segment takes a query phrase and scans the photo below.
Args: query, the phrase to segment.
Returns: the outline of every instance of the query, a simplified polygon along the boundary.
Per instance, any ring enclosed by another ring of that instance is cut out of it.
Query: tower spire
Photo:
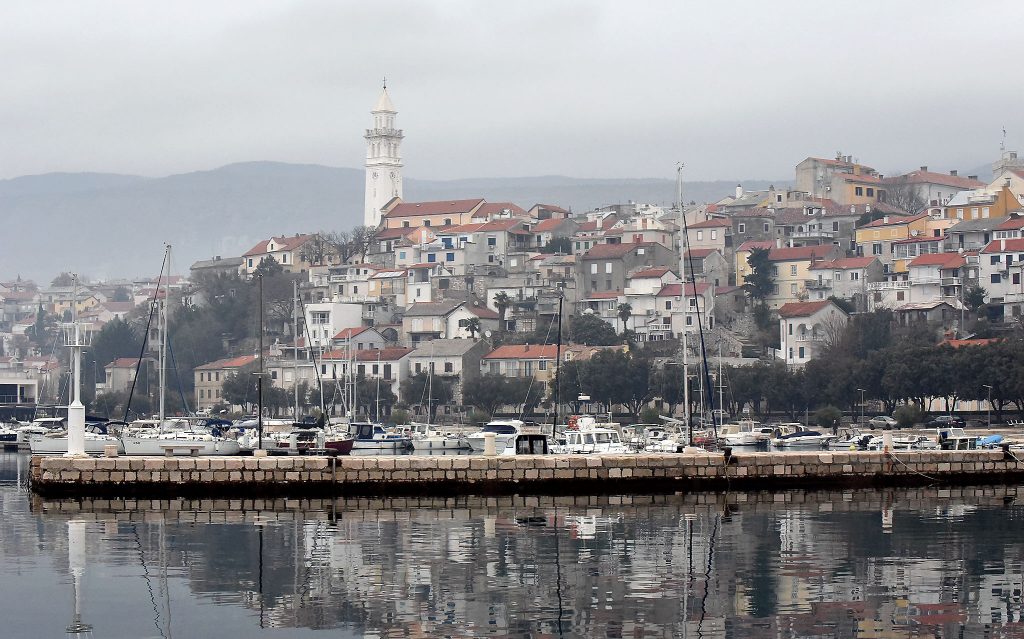
[[[373,117],[373,127],[366,130],[364,137],[367,143],[366,168],[366,186],[364,204],[364,225],[377,228],[381,220],[383,207],[394,198],[402,196],[402,164],[400,149],[403,133],[396,126],[395,121],[397,113],[387,92],[386,75],[382,79],[382,90],[377,102],[371,113]]]

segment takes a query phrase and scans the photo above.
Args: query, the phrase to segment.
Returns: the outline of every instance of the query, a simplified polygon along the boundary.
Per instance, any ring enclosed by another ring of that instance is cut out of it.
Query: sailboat
[[[465,437],[458,433],[442,431],[435,425],[431,423],[433,405],[432,388],[434,373],[433,351],[434,345],[431,340],[431,359],[427,369],[428,380],[427,387],[427,423],[411,422],[411,445],[414,450],[425,450],[429,451],[444,450],[462,450],[470,447]]]
[[[217,435],[210,431],[195,431],[187,420],[173,420],[174,430],[166,430],[168,423],[166,415],[166,394],[168,311],[166,288],[162,303],[159,294],[165,271],[170,272],[171,246],[166,246],[164,263],[154,296],[158,333],[160,340],[158,347],[159,395],[159,412],[156,428],[124,428],[120,439],[126,455],[190,455],[215,456],[235,455],[240,452],[240,445],[236,440]]]

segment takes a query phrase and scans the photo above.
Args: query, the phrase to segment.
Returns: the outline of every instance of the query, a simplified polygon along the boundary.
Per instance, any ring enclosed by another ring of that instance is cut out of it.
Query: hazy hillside
[[[20,274],[44,283],[62,270],[73,270],[93,278],[154,274],[158,270],[164,241],[175,245],[175,272],[183,273],[193,261],[217,255],[238,255],[266,236],[321,230],[339,230],[361,223],[364,175],[362,169],[261,162],[254,162],[159,178],[90,173],[29,176],[0,181],[0,216],[5,222],[5,241],[0,253],[0,278]],[[493,201],[511,201],[526,207],[538,202],[553,203],[580,211],[601,205],[629,201],[667,203],[674,199],[675,183],[667,179],[614,180],[549,176],[520,178],[482,178],[446,181],[405,179],[406,200],[423,200],[480,197]],[[684,196],[688,200],[711,201],[733,192],[736,181],[686,183]],[[765,181],[742,181],[747,189],[766,188]]]

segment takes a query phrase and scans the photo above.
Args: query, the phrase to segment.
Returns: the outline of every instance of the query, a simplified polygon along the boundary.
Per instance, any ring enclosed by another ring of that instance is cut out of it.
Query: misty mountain
[[[359,169],[267,162],[252,162],[158,178],[98,173],[57,173],[0,180],[0,214],[5,223],[5,241],[0,254],[0,279],[20,275],[33,278],[44,285],[60,271],[71,270],[93,279],[157,274],[165,241],[174,245],[172,272],[185,273],[192,261],[218,256],[240,255],[267,236],[349,228],[362,222],[364,171]],[[630,201],[666,204],[674,200],[675,184],[672,179],[586,179],[557,176],[514,178],[479,178],[442,181],[405,179],[404,188],[407,201],[483,197],[490,201],[512,201],[526,208],[537,202],[556,204],[577,211]],[[733,192],[737,181],[686,182],[683,195],[687,201],[714,201]],[[767,181],[742,181],[746,189],[767,188]]]

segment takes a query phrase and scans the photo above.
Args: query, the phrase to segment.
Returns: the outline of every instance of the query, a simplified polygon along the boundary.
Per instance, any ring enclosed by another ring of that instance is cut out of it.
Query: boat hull
[[[513,448],[516,435],[495,435],[495,450],[496,454],[503,454],[509,448]],[[471,449],[475,452],[484,452],[485,442],[485,437],[481,436],[469,436],[467,440]]]
[[[414,450],[460,450],[470,447],[460,438],[455,438],[439,436],[432,437],[414,438],[412,441],[412,446]]]
[[[28,441],[32,455],[62,455],[68,453],[68,437],[56,437],[38,436]],[[84,442],[84,450],[87,455],[104,455],[106,445],[117,445],[119,454],[124,452],[123,446],[119,440],[113,437],[102,439],[94,439],[86,438]]]
[[[354,439],[351,450],[375,450],[392,451],[403,450],[409,447],[409,439],[401,438],[403,439],[377,440],[366,440]]]
[[[163,456],[168,454],[168,446],[181,446],[180,450],[171,449],[172,454],[178,456],[191,455],[190,451],[184,450],[189,447],[198,447],[197,456],[225,456],[236,455],[240,453],[241,447],[237,441],[220,439],[216,440],[195,440],[184,438],[129,437],[121,437],[125,455],[134,456]]]

